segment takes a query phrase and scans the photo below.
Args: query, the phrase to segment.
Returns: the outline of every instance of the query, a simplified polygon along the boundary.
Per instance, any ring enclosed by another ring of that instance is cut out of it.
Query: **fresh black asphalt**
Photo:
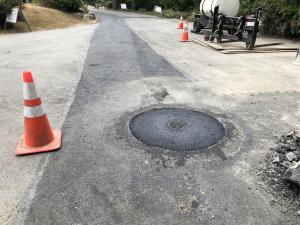
[[[224,127],[220,122],[213,118],[200,112],[190,110],[181,108],[160,108],[154,109],[142,113],[134,117],[131,121],[129,127],[133,135],[139,140],[151,146],[154,146],[181,152],[183,151],[200,150],[215,144],[222,139],[225,133]]]

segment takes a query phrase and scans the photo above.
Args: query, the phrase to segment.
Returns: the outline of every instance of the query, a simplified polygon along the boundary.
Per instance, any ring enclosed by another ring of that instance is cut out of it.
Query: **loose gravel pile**
[[[278,173],[282,179],[284,181],[290,184],[299,195],[300,189],[300,131],[294,131],[289,134],[282,136],[279,140],[276,147],[272,149],[274,152],[271,167],[273,171]]]
[[[277,142],[276,147],[272,148],[272,151],[266,158],[264,167],[260,174],[263,181],[271,188],[271,192],[274,197],[278,199],[283,199],[287,203],[284,207],[289,211],[291,210],[295,212],[300,215],[300,131],[294,131],[287,135],[283,135]]]

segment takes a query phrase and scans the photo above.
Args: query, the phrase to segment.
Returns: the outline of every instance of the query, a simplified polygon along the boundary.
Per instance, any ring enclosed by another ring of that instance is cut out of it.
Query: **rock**
[[[286,135],[288,138],[292,138],[295,132],[296,131],[293,131],[291,132]]]
[[[295,169],[300,166],[300,161],[296,162],[293,162],[291,166],[290,165],[289,170],[291,170]]]
[[[274,199],[270,201],[270,205],[273,206],[278,202],[276,201],[278,200]]]
[[[282,166],[286,168],[288,168],[292,165],[291,164],[289,161],[285,161],[281,163]]]
[[[272,146],[271,150],[276,151],[277,151],[281,149],[280,145],[277,145],[273,147]]]
[[[294,141],[292,142],[299,143],[300,139],[300,131],[298,130],[296,131],[294,131],[288,134],[287,137],[292,139]]]
[[[280,146],[281,149],[286,150],[290,150],[290,147],[292,147],[288,144],[281,143]]]
[[[96,18],[95,14],[91,12],[87,13],[89,14],[83,14],[82,18],[85,20],[95,20]]]
[[[88,14],[91,20],[95,20],[96,18],[95,14],[91,12]]]
[[[75,16],[79,18],[84,18],[84,14],[82,13],[75,13]]]
[[[198,198],[194,196],[192,196],[192,198],[182,202],[179,202],[178,207],[178,208],[184,212],[190,212],[196,210],[200,204],[199,203]]]
[[[272,163],[278,163],[280,160],[279,156],[277,156],[273,159]]]
[[[285,181],[292,183],[298,186],[298,187],[300,191],[300,167],[295,168],[297,169],[290,170],[285,173],[283,178],[284,178]]]
[[[83,19],[86,20],[90,20],[90,18],[89,14],[84,14],[84,15]]]
[[[269,154],[266,159],[267,163],[264,169],[264,179],[267,178],[266,182],[270,185],[275,192],[281,195],[285,198],[290,198],[289,194],[288,189],[296,193],[300,193],[300,130],[298,131],[294,131],[286,135],[280,137],[276,144],[271,150],[275,151]],[[284,183],[281,181],[285,181]]]
[[[285,155],[288,160],[288,161],[292,162],[292,161],[297,159],[297,157],[293,152],[289,152],[285,154]]]

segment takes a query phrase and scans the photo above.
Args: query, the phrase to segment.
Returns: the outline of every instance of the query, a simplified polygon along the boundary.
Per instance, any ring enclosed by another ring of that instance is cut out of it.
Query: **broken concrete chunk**
[[[285,155],[289,162],[290,160],[290,162],[297,159],[297,157],[293,152],[289,152],[285,154]]]
[[[290,165],[289,170],[292,170],[298,168],[300,165],[300,161],[298,162],[293,162],[291,166]]]
[[[271,150],[278,151],[281,149],[280,145],[277,144],[277,145],[271,148]]]
[[[300,167],[298,167],[295,169],[287,171],[284,175],[284,180],[297,185],[300,190]]]
[[[300,130],[296,130],[294,131],[293,131],[287,135],[287,138],[291,138],[292,139],[295,144],[296,142],[298,146],[300,143]]]
[[[279,156],[277,156],[273,159],[272,163],[278,163],[280,160]]]
[[[280,143],[280,148],[286,150],[290,150],[290,147],[292,147],[288,144],[282,143],[281,145]]]

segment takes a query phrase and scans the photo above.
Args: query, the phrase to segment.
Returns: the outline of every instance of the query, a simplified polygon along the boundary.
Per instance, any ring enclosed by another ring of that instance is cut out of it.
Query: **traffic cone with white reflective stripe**
[[[190,42],[189,37],[188,22],[188,20],[186,20],[186,27],[185,25],[184,30],[181,36],[181,40],[179,41],[184,42]]]
[[[41,100],[38,96],[35,88],[33,78],[31,72],[25,71],[23,74],[23,86],[24,108],[24,134],[21,140],[16,149],[16,155],[23,155],[43,152],[47,152],[57,150],[61,147],[61,138],[62,134],[60,130],[56,131],[52,130],[46,114],[43,109]]]
[[[182,15],[181,15],[178,27],[177,29],[183,29],[183,19]]]

